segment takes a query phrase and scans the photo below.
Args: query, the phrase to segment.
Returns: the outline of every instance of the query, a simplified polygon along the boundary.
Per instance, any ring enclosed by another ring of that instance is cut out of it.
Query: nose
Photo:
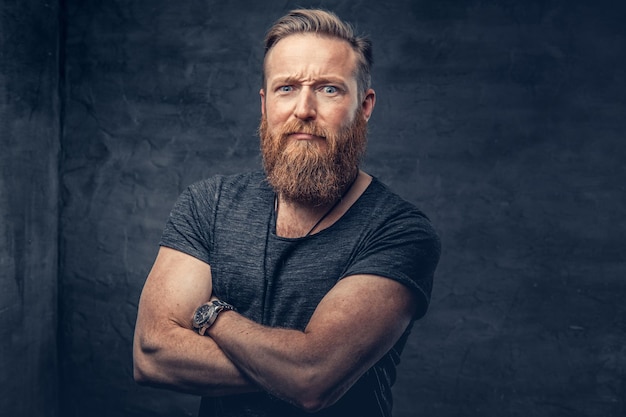
[[[298,96],[297,102],[295,107],[294,112],[295,117],[303,121],[307,121],[315,119],[316,115],[316,98],[314,92],[309,88],[303,88],[300,92]]]

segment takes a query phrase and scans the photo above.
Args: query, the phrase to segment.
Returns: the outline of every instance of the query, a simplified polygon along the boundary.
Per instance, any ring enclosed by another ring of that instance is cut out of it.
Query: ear
[[[370,88],[365,92],[363,101],[361,102],[363,116],[367,122],[370,118],[372,113],[375,106],[376,98],[375,91]]]
[[[261,102],[261,114],[264,118],[265,116],[265,93],[264,89],[260,89],[259,94],[260,94]]]

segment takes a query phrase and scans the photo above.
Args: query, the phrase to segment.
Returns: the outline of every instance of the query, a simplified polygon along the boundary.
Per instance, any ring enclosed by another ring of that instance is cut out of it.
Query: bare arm
[[[193,257],[171,249],[162,247],[143,289],[140,301],[133,346],[134,376],[139,383],[202,395],[214,396],[258,390],[230,361],[212,339],[198,335],[191,327],[191,318],[195,308],[211,297],[212,287],[210,266]]]
[[[362,374],[379,360],[396,342],[409,324],[415,309],[415,298],[408,288],[395,281],[371,275],[362,275],[344,278],[328,293],[318,306],[304,332],[293,330],[264,327],[232,311],[222,312],[208,332],[228,357],[249,377],[269,392],[308,411],[315,411],[333,404],[353,385]]]

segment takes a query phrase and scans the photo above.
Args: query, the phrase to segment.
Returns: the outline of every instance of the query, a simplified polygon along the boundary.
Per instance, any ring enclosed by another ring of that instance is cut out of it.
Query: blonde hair
[[[373,63],[372,42],[365,36],[357,36],[349,23],[343,21],[334,13],[319,9],[295,9],[276,21],[268,31],[265,38],[265,57],[277,42],[291,35],[306,33],[311,33],[336,38],[347,41],[356,53],[358,58],[358,62],[355,75],[361,95],[371,86],[371,68]],[[263,82],[265,85],[265,64],[264,62],[263,75]]]

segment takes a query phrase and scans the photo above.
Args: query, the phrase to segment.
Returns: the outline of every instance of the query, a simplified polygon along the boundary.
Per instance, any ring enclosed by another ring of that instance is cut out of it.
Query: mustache
[[[283,139],[292,134],[302,133],[316,136],[324,138],[328,138],[330,134],[325,128],[321,127],[315,122],[304,122],[300,120],[291,120],[282,126],[279,132],[279,136]]]

